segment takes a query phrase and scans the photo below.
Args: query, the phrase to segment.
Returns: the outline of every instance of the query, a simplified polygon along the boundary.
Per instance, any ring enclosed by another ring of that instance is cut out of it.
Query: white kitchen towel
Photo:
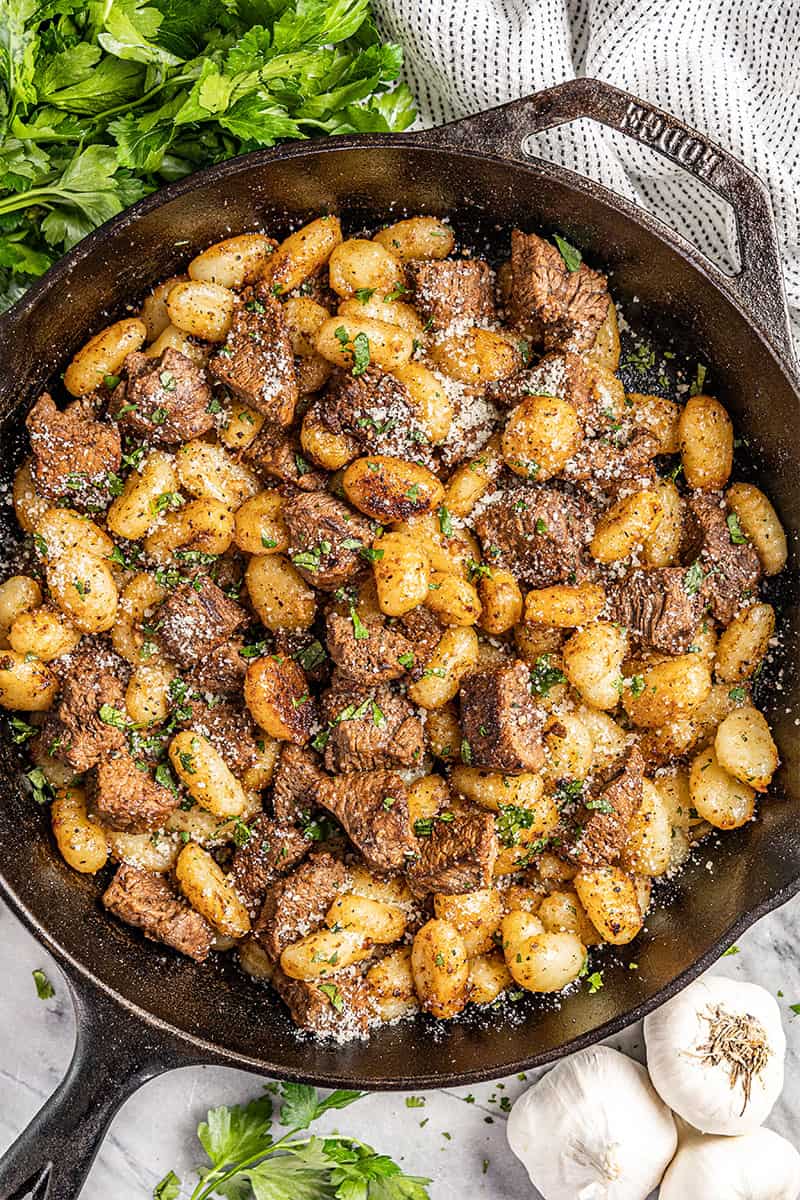
[[[405,45],[407,80],[417,98],[421,125],[434,125],[511,100],[575,76],[599,77],[667,110],[732,151],[769,185],[775,208],[796,345],[800,348],[800,0],[373,0],[382,34]],[[600,181],[661,217],[728,270],[737,263],[735,228],[727,206],[689,176],[654,153],[592,122],[580,121],[537,137],[540,154]]]

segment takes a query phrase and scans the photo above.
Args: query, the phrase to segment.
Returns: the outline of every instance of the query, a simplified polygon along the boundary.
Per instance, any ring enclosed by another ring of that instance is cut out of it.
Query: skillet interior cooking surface
[[[730,410],[758,468],[755,474],[792,533],[800,529],[800,433],[796,395],[776,355],[738,309],[709,281],[699,256],[683,256],[656,232],[657,224],[596,187],[547,164],[518,165],[474,152],[456,152],[428,134],[343,140],[260,153],[221,166],[168,190],[171,199],[146,201],[109,231],[93,238],[9,318],[0,337],[3,443],[6,468],[19,453],[21,417],[40,390],[91,332],[117,316],[152,283],[184,265],[196,250],[228,234],[262,226],[279,237],[294,223],[327,210],[342,213],[348,231],[398,215],[396,209],[451,216],[459,234],[482,236],[497,224],[501,245],[513,224],[547,233],[557,229],[583,249],[590,263],[612,272],[611,289],[656,346],[672,344],[711,365],[714,392]],[[72,873],[53,848],[45,814],[17,784],[20,759],[6,734],[2,748],[3,803],[0,807],[0,868],[12,901],[46,944],[134,1007],[193,1042],[200,1054],[284,1076],[378,1087],[420,1087],[494,1077],[552,1059],[629,1022],[710,961],[753,919],[794,893],[800,882],[800,843],[795,833],[800,789],[796,732],[798,612],[795,566],[789,565],[782,601],[785,646],[779,683],[763,696],[783,759],[781,773],[756,822],[702,851],[671,888],[672,902],[649,916],[646,933],[605,969],[605,986],[596,996],[583,989],[560,1005],[526,996],[504,1020],[493,1013],[440,1027],[426,1018],[377,1031],[369,1042],[318,1043],[297,1032],[276,996],[259,990],[230,964],[205,969],[155,946],[108,917],[96,902],[104,882]]]

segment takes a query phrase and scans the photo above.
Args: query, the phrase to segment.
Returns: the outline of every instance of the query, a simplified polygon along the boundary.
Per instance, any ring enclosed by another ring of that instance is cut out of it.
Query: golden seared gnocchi
[[[89,337],[27,416],[28,441],[10,493],[22,538],[10,540],[0,588],[0,705],[31,764],[22,788],[49,808],[53,845],[69,870],[101,877],[103,906],[151,939],[198,962],[231,951],[254,988],[272,988],[301,1028],[340,1040],[401,1019],[452,1020],[470,1006],[492,1006],[492,1022],[524,994],[596,988],[595,948],[629,945],[701,840],[754,822],[792,765],[770,728],[771,705],[787,694],[768,685],[781,627],[760,581],[784,570],[793,534],[759,486],[734,478],[734,433],[725,398],[705,394],[674,355],[661,372],[655,348],[634,345],[600,274],[566,240],[513,230],[505,262],[467,243],[445,215],[410,215],[375,229],[325,214],[298,226],[219,230],[220,240],[196,246],[131,302],[126,316]]]

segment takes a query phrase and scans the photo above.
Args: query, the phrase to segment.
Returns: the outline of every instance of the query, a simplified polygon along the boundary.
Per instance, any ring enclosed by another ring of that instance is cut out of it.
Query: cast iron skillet
[[[602,83],[582,79],[428,133],[334,139],[258,152],[209,169],[147,198],[80,244],[10,311],[0,331],[0,411],[11,461],[21,414],[90,332],[124,311],[124,305],[218,237],[265,223],[272,232],[287,228],[287,217],[340,211],[355,230],[363,220],[385,219],[399,203],[410,212],[449,213],[462,230],[495,224],[562,232],[613,274],[612,288],[658,339],[668,330],[713,367],[715,386],[760,460],[760,476],[789,530],[800,530],[798,396],[772,215],[764,186],[734,158],[672,118]],[[123,1099],[150,1077],[176,1066],[205,1062],[238,1066],[285,1078],[379,1089],[428,1087],[492,1078],[548,1062],[621,1029],[682,988],[752,922],[800,890],[800,843],[794,834],[800,785],[793,713],[799,686],[790,661],[798,642],[797,591],[790,584],[783,615],[789,649],[783,687],[771,716],[784,761],[777,795],[748,828],[721,840],[710,875],[703,860],[681,876],[672,906],[656,911],[630,954],[639,970],[610,962],[600,994],[579,993],[560,1008],[525,1000],[511,1023],[494,1019],[453,1024],[434,1037],[426,1019],[377,1032],[369,1042],[332,1047],[296,1034],[282,1006],[227,966],[209,970],[157,948],[104,914],[96,902],[102,882],[77,876],[62,863],[46,833],[46,817],[18,786],[19,758],[11,747],[0,748],[5,789],[0,815],[0,887],[9,904],[64,968],[77,1011],[77,1045],[67,1078],[0,1163],[0,1198],[39,1197],[75,1200],[106,1127]],[[653,148],[730,202],[738,225],[743,269],[735,279],[725,276],[693,248],[639,209],[595,184],[533,156],[529,138],[537,131],[582,117],[594,118]]]

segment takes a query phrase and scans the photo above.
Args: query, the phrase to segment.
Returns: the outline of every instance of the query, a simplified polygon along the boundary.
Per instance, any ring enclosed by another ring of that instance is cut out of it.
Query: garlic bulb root
[[[653,1085],[664,1102],[688,1123],[703,1132],[731,1136],[747,1133],[759,1127],[766,1119],[782,1089],[786,1042],[776,1001],[764,988],[717,975],[696,981],[645,1019],[644,1028],[649,1073]]]

